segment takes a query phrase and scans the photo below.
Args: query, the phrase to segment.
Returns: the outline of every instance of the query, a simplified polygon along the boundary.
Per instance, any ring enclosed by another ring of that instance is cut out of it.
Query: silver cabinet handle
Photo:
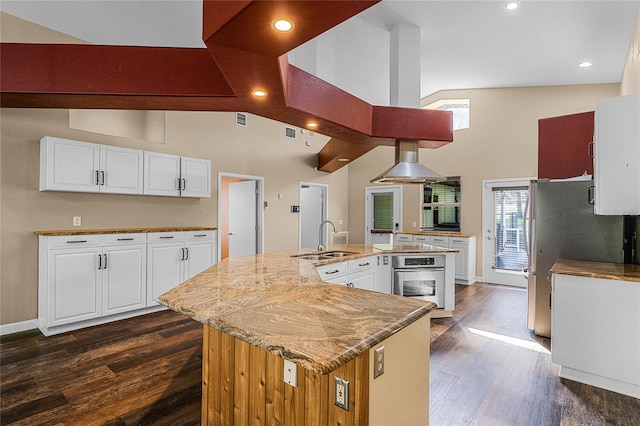
[[[189,247],[185,248],[186,256],[185,255],[185,260],[188,260],[189,258],[189,248],[187,248]]]
[[[206,234],[195,234],[194,237],[205,237],[208,235]]]
[[[183,261],[185,260],[185,255],[184,248],[181,248],[181,256],[180,260]]]
[[[332,271],[326,271],[325,274],[334,274],[339,272],[339,270],[336,270]]]
[[[78,243],[87,243],[87,240],[68,240],[67,243],[71,244]]]
[[[180,191],[181,191],[181,179],[179,178],[177,178],[177,190]]]
[[[101,173],[101,181],[100,185],[104,186],[105,184],[105,175],[104,171],[99,172]]]
[[[99,179],[99,170],[97,170],[95,171],[96,175],[95,185],[99,185],[100,184]]]
[[[163,239],[172,239],[175,237],[173,236],[161,236],[158,238]]]
[[[368,262],[362,264],[358,264],[358,266],[362,267],[370,265],[370,263]]]
[[[101,270],[102,268],[102,256],[100,253],[98,256],[99,261],[98,270]]]
[[[132,241],[135,239],[133,238],[118,238],[117,241]]]
[[[184,178],[182,178],[182,190],[185,191],[186,189],[186,179]]]
[[[104,254],[104,264],[103,269],[107,269],[108,261],[108,259],[107,254]]]

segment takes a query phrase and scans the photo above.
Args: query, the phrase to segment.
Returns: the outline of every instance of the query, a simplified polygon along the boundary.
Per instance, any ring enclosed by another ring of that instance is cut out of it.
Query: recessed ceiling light
[[[257,97],[265,97],[267,96],[267,92],[263,90],[259,89],[257,89],[252,91],[252,95],[256,96]]]
[[[290,21],[283,19],[278,19],[273,22],[273,27],[278,31],[283,32],[287,32],[293,29],[293,23]]]
[[[593,64],[591,62],[585,61],[583,62],[581,62],[578,66],[582,68],[588,68],[592,66]]]
[[[504,8],[508,10],[513,10],[518,8],[519,6],[519,2],[509,2],[504,5]]]
[[[307,122],[307,127],[313,128],[317,128],[318,124],[314,122],[309,122],[308,124]]]

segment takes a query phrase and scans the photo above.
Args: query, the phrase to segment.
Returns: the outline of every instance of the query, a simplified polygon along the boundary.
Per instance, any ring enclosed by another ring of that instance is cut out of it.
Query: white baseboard
[[[619,380],[590,373],[560,365],[559,375],[560,377],[589,385],[605,389],[625,395],[640,399],[640,384],[623,382]]]
[[[23,321],[4,325],[0,325],[0,336],[31,330],[38,328],[39,324],[37,319],[33,319],[31,320]]]

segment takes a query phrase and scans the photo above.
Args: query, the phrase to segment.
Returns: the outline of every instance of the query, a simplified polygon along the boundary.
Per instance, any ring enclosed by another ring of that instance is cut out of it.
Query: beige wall
[[[632,38],[630,44],[625,66],[621,80],[621,95],[626,95],[634,93],[640,93],[640,11],[639,9]]]
[[[594,110],[597,100],[618,96],[620,88],[618,84],[605,84],[528,88],[516,88],[450,91],[440,92],[423,100],[428,103],[441,99],[456,98],[470,98],[470,129],[454,132],[454,142],[436,150],[420,149],[420,161],[428,167],[444,175],[461,176],[462,184],[461,232],[478,235],[478,246],[476,263],[478,276],[482,274],[482,180],[537,176],[537,161],[538,119]],[[349,204],[350,242],[362,242],[364,238],[364,187],[371,186],[370,179],[393,164],[394,152],[393,147],[379,147],[349,164]],[[403,225],[405,231],[411,231],[412,221],[420,222],[419,216],[420,210],[419,185],[403,185]]]
[[[298,215],[290,212],[291,204],[298,204],[298,181],[325,183],[329,185],[329,218],[336,223],[342,218],[341,230],[348,230],[347,199],[348,168],[332,174],[314,171],[317,153],[328,139],[322,135],[303,135],[296,140],[285,139],[283,124],[249,114],[249,127],[236,127],[234,113],[198,112],[166,112],[165,117],[165,144],[160,144],[138,139],[129,139],[70,129],[68,110],[19,109],[1,109],[0,216],[2,220],[0,234],[2,250],[0,276],[0,323],[5,324],[37,318],[37,237],[32,233],[36,230],[71,229],[72,216],[82,216],[82,229],[101,228],[202,225],[217,226],[217,172],[225,172],[246,174],[265,177],[265,200],[270,204],[265,213],[265,251],[292,250],[298,248]],[[45,135],[209,159],[212,163],[212,197],[207,199],[186,199],[167,197],[69,193],[39,191],[39,139]],[[278,199],[277,194],[284,194],[284,199]]]

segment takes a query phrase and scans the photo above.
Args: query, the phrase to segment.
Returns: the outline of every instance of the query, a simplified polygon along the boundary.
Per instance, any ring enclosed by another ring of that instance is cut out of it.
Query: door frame
[[[322,219],[323,221],[328,219],[329,203],[329,185],[327,184],[306,182],[304,181],[300,181],[298,187],[299,191],[298,196],[299,203],[302,198],[302,185],[314,186],[323,188],[324,199],[324,203],[322,215]],[[302,216],[298,215],[298,249],[301,250],[302,230],[301,217]],[[302,212],[302,206],[300,203],[300,209]],[[329,239],[325,240],[329,243]],[[328,230],[328,226],[325,228]]]
[[[493,240],[489,239],[488,229],[494,227],[491,214],[489,214],[489,209],[493,210],[494,206],[490,205],[487,198],[489,194],[493,194],[493,187],[509,187],[524,186],[529,187],[529,182],[536,177],[523,177],[521,178],[512,178],[482,180],[482,257],[483,273],[481,278],[483,282],[487,282],[488,275],[488,271],[492,269],[493,264],[492,260],[488,254],[492,249],[489,243],[493,244]],[[527,280],[521,272],[513,271],[504,271],[504,280],[494,279],[490,282],[493,283],[527,288]],[[510,279],[521,276],[523,281],[522,285],[515,285]]]
[[[373,186],[365,187],[365,203],[364,240],[365,244],[372,244],[372,239],[369,227],[369,224],[373,217],[373,212],[369,207],[368,197],[374,193],[395,192],[397,189],[398,199],[397,205],[394,199],[394,211],[396,204],[398,208],[398,229],[393,230],[393,232],[399,232],[403,230],[403,185],[380,185],[378,186]]]
[[[264,253],[264,177],[259,176],[222,172],[218,172],[217,210],[218,220],[222,217],[222,212],[224,208],[228,209],[228,206],[223,206],[221,189],[222,187],[222,177],[235,178],[255,181],[257,186],[257,197],[256,206],[257,210],[256,219],[256,226],[258,226],[256,248],[257,254]],[[216,261],[219,262],[221,254],[221,238],[218,234],[217,243],[217,257]]]

